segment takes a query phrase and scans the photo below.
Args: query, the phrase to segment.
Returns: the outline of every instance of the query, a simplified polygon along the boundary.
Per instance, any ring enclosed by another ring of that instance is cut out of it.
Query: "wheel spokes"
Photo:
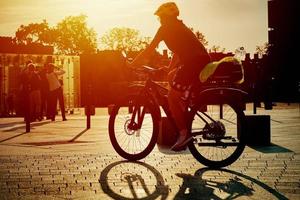
[[[204,109],[200,108],[200,111],[196,112],[191,128],[195,140],[194,145],[197,151],[204,157],[210,160],[217,161],[221,161],[226,159],[231,156],[239,145],[238,134],[238,130],[237,128],[238,124],[237,119],[238,117],[234,109],[229,106],[225,104],[221,106],[219,105],[206,105],[206,112],[199,112]]]
[[[120,146],[121,149],[129,154],[135,155],[140,153],[146,149],[150,142],[152,137],[153,129],[153,125],[152,118],[151,114],[146,113],[146,106],[137,106],[133,108],[133,112],[131,113],[126,112],[126,108],[121,108],[118,114],[115,119],[115,126],[116,134],[115,134],[117,142]],[[123,123],[123,128],[122,126]]]

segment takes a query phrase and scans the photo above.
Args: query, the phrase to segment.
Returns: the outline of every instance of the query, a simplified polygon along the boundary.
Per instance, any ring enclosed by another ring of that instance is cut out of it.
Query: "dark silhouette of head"
[[[26,65],[28,68],[29,64],[31,64],[34,62],[32,60],[28,60],[27,62],[26,60]]]
[[[160,20],[161,24],[163,24],[167,23],[172,20],[177,19],[177,18],[179,15],[179,10],[177,6],[174,2],[168,2],[163,4],[153,13],[158,16]]]
[[[33,63],[29,63],[27,66],[29,72],[33,72],[35,69],[35,65]]]
[[[54,71],[55,65],[52,63],[48,63],[47,65],[47,69],[48,73],[50,73]]]

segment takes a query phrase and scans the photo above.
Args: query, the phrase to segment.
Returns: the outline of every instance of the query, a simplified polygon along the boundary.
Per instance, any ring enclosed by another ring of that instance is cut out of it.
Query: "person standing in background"
[[[8,116],[14,116],[16,112],[15,107],[15,95],[12,93],[8,94],[8,95],[6,99],[7,105],[7,110]]]
[[[56,109],[57,105],[57,101],[60,97],[61,98],[63,102],[63,95],[61,95],[62,91],[62,86],[58,78],[58,76],[62,75],[66,72],[64,70],[57,67],[52,63],[48,63],[47,66],[47,70],[46,77],[48,81],[49,87],[49,109],[50,119],[53,121],[55,121]],[[65,113],[64,102],[61,106],[62,120],[65,121],[66,121]]]
[[[33,63],[30,63],[28,66],[28,71],[29,89],[29,96],[30,114],[30,121],[33,122],[37,120],[41,121],[40,111],[41,105],[41,101],[40,88],[41,80],[37,72]]]
[[[61,86],[58,91],[58,99],[59,105],[61,112],[63,121],[67,121],[67,120],[65,116],[65,107],[64,102],[63,87],[63,80],[61,76],[59,79],[58,77],[59,83],[60,81]]]
[[[41,115],[40,113],[42,120],[45,115],[46,115],[47,119],[50,119],[49,110],[49,86],[48,81],[46,76],[47,72],[47,64],[45,64],[43,68],[40,69],[39,73],[41,80],[41,88],[40,86],[41,92]]]

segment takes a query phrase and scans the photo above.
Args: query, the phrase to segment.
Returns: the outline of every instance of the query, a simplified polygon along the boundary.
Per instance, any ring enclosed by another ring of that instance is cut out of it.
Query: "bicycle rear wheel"
[[[242,153],[245,147],[245,144],[242,138],[242,127],[245,121],[245,116],[241,108],[232,103],[231,103],[217,105],[211,105],[207,104],[199,105],[190,111],[189,127],[194,140],[188,146],[191,153],[199,162],[209,167],[216,168],[224,167],[229,165],[236,161]]]
[[[158,119],[158,115],[155,113],[154,106],[147,102],[139,102],[136,97],[132,99],[128,100],[128,106],[123,107],[116,105],[113,109],[110,116],[109,121],[109,134],[111,142],[114,148],[119,155],[124,158],[128,160],[138,160],[143,158],[147,156],[153,149],[156,143],[159,129]]]

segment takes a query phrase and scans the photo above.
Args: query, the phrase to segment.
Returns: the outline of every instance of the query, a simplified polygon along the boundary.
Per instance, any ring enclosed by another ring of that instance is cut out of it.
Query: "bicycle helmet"
[[[166,3],[165,3],[160,6],[159,7],[154,14],[160,17],[163,16],[171,16],[175,17],[179,16],[179,10],[177,6],[174,2],[168,2]]]

